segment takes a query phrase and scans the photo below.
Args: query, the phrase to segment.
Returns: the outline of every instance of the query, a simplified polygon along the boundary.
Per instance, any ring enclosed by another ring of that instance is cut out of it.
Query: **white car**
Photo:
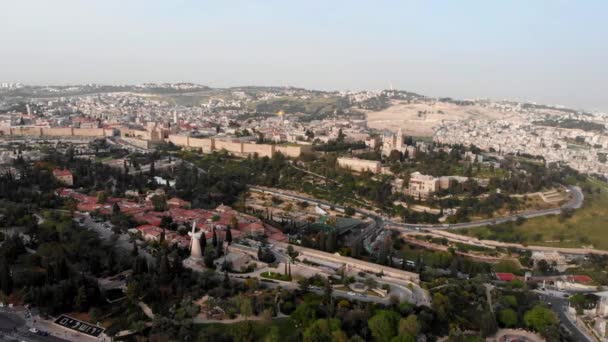
[[[29,329],[30,332],[36,334],[38,333],[38,330],[34,327],[33,327]]]
[[[350,296],[354,296],[357,295],[353,292],[348,292],[347,294]]]

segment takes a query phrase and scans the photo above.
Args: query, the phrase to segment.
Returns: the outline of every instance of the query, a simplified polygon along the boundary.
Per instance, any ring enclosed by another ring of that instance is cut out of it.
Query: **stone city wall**
[[[209,153],[213,151],[214,149],[214,141],[213,139],[205,138],[189,138],[189,144],[186,146],[193,149],[199,149],[204,153]]]
[[[121,126],[120,131],[120,136],[123,137],[132,137],[146,140],[150,140],[150,135],[148,131],[144,130],[131,129],[127,128],[122,128]]]
[[[296,146],[276,145],[275,148],[275,152],[279,152],[288,157],[295,158],[299,157],[302,153],[311,151],[311,147],[306,145]]]
[[[353,158],[338,158],[338,165],[342,167],[350,168],[354,171],[359,172],[369,171],[373,173],[379,173],[381,168],[381,164],[379,161],[375,161]]]
[[[0,135],[11,136],[21,136],[44,137],[95,137],[114,136],[114,129],[90,128],[55,127],[51,128],[29,127],[12,127],[10,128],[0,128]]]
[[[310,150],[310,146],[288,146],[280,145],[260,144],[222,140],[210,138],[193,138],[181,135],[169,135],[167,140],[178,146],[194,149],[199,149],[204,153],[208,153],[224,149],[229,153],[238,156],[243,156],[252,155],[256,153],[261,157],[271,157],[275,152],[279,152],[288,157],[295,158],[299,157],[304,152]],[[5,127],[0,129],[0,136],[63,137],[110,137],[115,135],[115,129],[91,128],[55,127],[51,128],[31,127]],[[136,138],[142,140],[150,140],[150,132],[143,130],[132,129],[126,128],[119,128],[121,138]],[[140,142],[134,142],[139,146]]]
[[[243,153],[248,154],[252,154],[257,153],[259,157],[272,157],[275,151],[275,146],[273,145],[263,144],[259,144],[243,143],[242,145],[242,149]]]
[[[169,135],[168,139],[167,140],[177,146],[181,146],[188,147],[189,145],[189,136],[179,135]]]
[[[215,149],[217,150],[221,150],[223,149],[230,153],[239,155],[243,153],[243,143],[241,142],[234,142],[222,140],[217,140],[216,138],[215,143]]]
[[[261,157],[271,157],[275,152],[279,152],[288,157],[294,158],[299,157],[304,151],[310,151],[310,146],[291,146],[264,144],[260,144],[245,142],[233,141],[210,138],[196,138],[180,135],[169,135],[167,140],[178,146],[190,149],[198,149],[205,153],[209,153],[215,151],[225,150],[229,153],[236,156],[248,156],[256,153]]]

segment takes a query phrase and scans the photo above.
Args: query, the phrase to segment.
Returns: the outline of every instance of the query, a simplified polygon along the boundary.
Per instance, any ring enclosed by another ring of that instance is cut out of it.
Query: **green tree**
[[[204,254],[204,262],[206,267],[211,268],[215,268],[214,262],[216,253],[214,252],[216,251],[212,248],[206,248]]]
[[[13,289],[13,283],[10,268],[7,261],[6,262],[6,258],[2,258],[0,262],[0,288],[4,294],[8,296],[12,293]]]
[[[320,319],[315,321],[304,331],[303,336],[303,342],[334,342],[347,341],[346,334],[341,330],[340,321],[337,319]]]
[[[166,200],[166,197],[163,195],[154,195],[151,199],[154,209],[154,211],[159,212],[163,212],[167,210],[168,208]]]
[[[375,315],[370,318],[368,322],[368,326],[371,331],[372,335],[376,341],[381,342],[390,342],[392,338],[396,336],[398,331],[397,330],[400,318],[399,314],[393,311],[383,310],[378,310]]]
[[[254,312],[251,298],[243,295],[242,295],[237,298],[238,303],[239,311],[241,315],[247,318],[253,315]]]
[[[420,324],[419,324],[417,316],[413,314],[411,314],[405,318],[400,319],[398,327],[398,331],[399,335],[404,335],[408,334],[412,336],[417,336],[420,330]]]
[[[231,228],[229,224],[226,228],[226,241],[228,244],[229,246],[232,242],[232,237]]]
[[[547,329],[557,324],[558,320],[556,316],[552,311],[545,307],[541,305],[537,305],[528,311],[524,315],[524,321],[527,326],[537,331],[538,332],[543,333],[547,331]]]
[[[278,328],[276,325],[272,325],[272,326],[269,331],[265,336],[263,341],[266,342],[280,342],[281,340],[280,333]]]
[[[133,257],[137,257],[139,254],[138,248],[137,244],[135,240],[133,240],[133,244],[131,254]]]
[[[86,289],[84,286],[80,286],[78,289],[76,297],[74,299],[74,308],[79,312],[83,312],[86,308],[87,302],[87,298]]]
[[[171,271],[169,261],[167,256],[165,252],[162,258],[159,271],[159,280],[162,285],[166,285],[170,283],[171,281],[172,276],[171,275]]]
[[[517,325],[518,319],[517,314],[514,310],[510,309],[504,309],[499,312],[499,322],[504,326],[508,328],[514,327]]]
[[[291,314],[290,318],[294,323],[295,327],[299,330],[302,329],[306,329],[316,318],[316,311],[309,304],[303,303],[305,304],[298,305],[295,311]]]
[[[415,342],[416,340],[416,339],[413,335],[407,334],[401,334],[397,336],[396,336],[391,339],[391,342]]]
[[[491,311],[487,310],[486,311],[480,313],[480,328],[481,336],[484,337],[484,338],[494,334],[497,330],[497,326],[495,316]]]
[[[97,204],[105,204],[105,203],[107,199],[107,194],[103,191],[101,191],[97,193]]]

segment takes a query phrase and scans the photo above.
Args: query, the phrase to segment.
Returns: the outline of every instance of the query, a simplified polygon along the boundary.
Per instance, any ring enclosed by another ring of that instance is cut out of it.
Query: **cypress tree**
[[[10,272],[10,268],[7,261],[3,258],[1,262],[0,269],[0,288],[4,294],[8,296],[12,293],[13,287],[12,277]]]
[[[133,244],[133,246],[131,254],[133,255],[131,256],[137,257],[139,255],[138,248],[136,241],[134,239]]]
[[[226,240],[229,246],[230,245],[232,241],[232,237],[231,228],[229,224],[226,229]]]
[[[171,279],[171,271],[168,258],[166,254],[167,253],[165,253],[162,258],[159,271],[159,279],[161,284],[166,285],[170,283]]]

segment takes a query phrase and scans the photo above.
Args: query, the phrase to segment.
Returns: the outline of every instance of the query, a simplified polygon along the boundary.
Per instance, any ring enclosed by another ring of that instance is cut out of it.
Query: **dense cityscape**
[[[606,200],[606,116],[559,107],[516,102],[435,98],[395,89],[374,92],[327,92],[293,88],[252,87],[216,89],[192,83],[127,86],[34,86],[2,84],[0,107],[2,210],[2,301],[5,338],[57,338],[71,340],[294,340],[346,340],[413,341],[423,339],[473,340],[483,338],[531,340],[589,340],[605,334],[605,268],[608,244],[597,216]],[[429,134],[415,130],[428,124]],[[406,113],[391,117],[395,109]]]
[[[608,342],[608,78],[607,1],[568,1],[294,1],[22,0],[3,2],[0,17],[0,341],[15,342],[189,342]]]

